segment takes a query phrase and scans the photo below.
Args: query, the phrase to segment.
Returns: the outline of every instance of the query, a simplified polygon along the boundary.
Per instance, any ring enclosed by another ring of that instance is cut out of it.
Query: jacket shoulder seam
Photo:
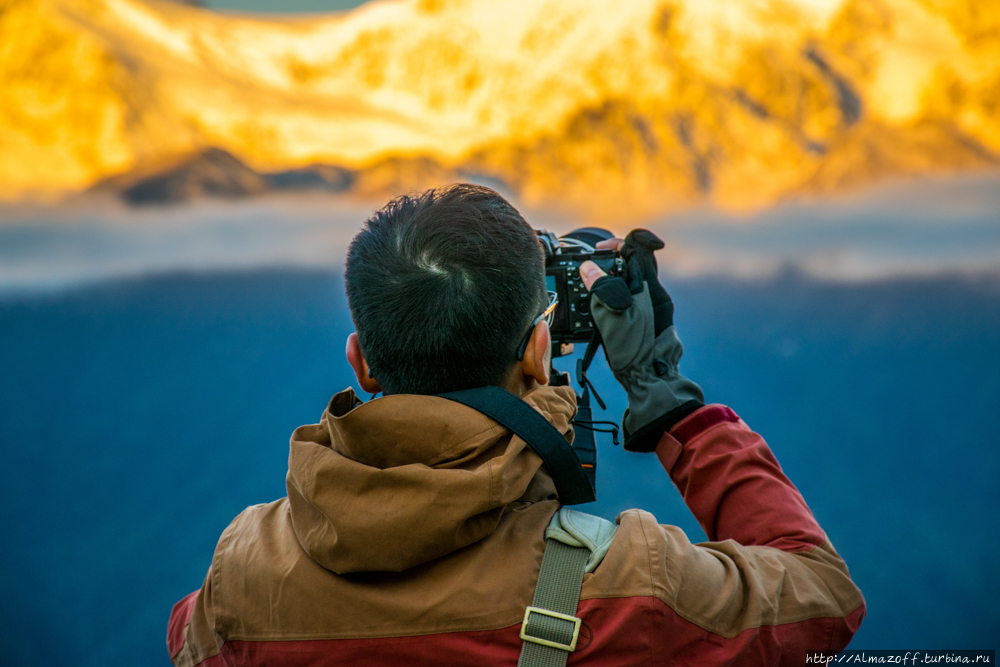
[[[234,537],[248,512],[260,506],[256,505],[246,508],[236,516],[220,537],[213,557],[211,569],[212,579],[212,608],[214,619],[213,630],[223,643],[229,639],[221,632],[220,621],[226,618],[222,604],[223,592],[221,572],[224,560],[222,555],[231,545]]]
[[[634,511],[639,522],[640,530],[642,534],[646,549],[647,561],[647,569],[649,592],[650,596],[655,596],[655,589],[653,581],[652,550],[648,536],[646,532],[645,526],[643,526],[642,515],[639,510],[631,510]]]

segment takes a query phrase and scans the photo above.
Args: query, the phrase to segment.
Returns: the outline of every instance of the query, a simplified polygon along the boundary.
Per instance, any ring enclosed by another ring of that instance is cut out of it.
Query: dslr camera
[[[623,262],[620,252],[610,249],[595,249],[599,242],[614,238],[612,232],[598,228],[580,228],[560,237],[543,229],[536,231],[545,251],[547,290],[557,294],[558,303],[550,331],[552,337],[554,357],[568,352],[570,343],[579,342],[589,342],[596,328],[591,313],[589,295],[579,275],[579,266],[586,261],[593,261],[610,275],[622,275]]]

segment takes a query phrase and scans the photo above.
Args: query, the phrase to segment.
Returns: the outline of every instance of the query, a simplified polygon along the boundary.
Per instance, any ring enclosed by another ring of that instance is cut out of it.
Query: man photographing
[[[587,262],[579,268],[611,368],[628,393],[629,407],[623,421],[626,449],[653,453],[712,541],[694,546],[681,531],[640,510],[624,511],[614,524],[561,506],[562,472],[543,464],[541,444],[445,394],[502,386],[568,449],[578,404],[572,387],[549,385],[551,344],[547,318],[553,305],[546,289],[544,252],[534,231],[507,201],[485,187],[458,185],[395,200],[368,220],[349,248],[344,281],[357,333],[348,337],[346,354],[362,389],[385,396],[362,403],[349,388],[333,397],[318,424],[299,427],[291,437],[286,498],[246,509],[222,534],[203,587],[174,606],[168,628],[167,646],[174,665],[371,665],[596,664],[803,664],[805,651],[844,649],[864,617],[864,602],[846,567],[764,442],[727,407],[704,404],[700,388],[677,371],[682,349],[673,327],[673,303],[658,281],[653,253],[659,239],[641,231],[608,244],[620,249],[628,269],[618,278]]]

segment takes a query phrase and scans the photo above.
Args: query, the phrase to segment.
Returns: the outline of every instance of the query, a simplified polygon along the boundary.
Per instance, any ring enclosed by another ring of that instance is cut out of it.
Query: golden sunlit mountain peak
[[[353,187],[376,197],[471,172],[503,182],[529,204],[580,211],[593,219],[642,216],[706,202],[735,209],[764,206],[782,197],[832,193],[892,176],[996,167],[1000,150],[1000,5],[995,1],[885,0],[733,2],[681,0],[573,0],[383,0],[343,14],[276,17],[220,13],[160,0],[0,0],[0,199],[57,197],[127,173],[153,173],[210,148],[219,148],[257,175],[321,164],[351,171]]]

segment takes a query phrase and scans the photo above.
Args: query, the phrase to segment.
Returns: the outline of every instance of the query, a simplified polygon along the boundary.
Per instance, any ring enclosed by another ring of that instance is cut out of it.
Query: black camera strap
[[[605,403],[598,393],[596,388],[587,376],[587,372],[595,356],[603,341],[599,330],[595,327],[594,331],[588,343],[583,357],[577,360],[577,374],[578,382],[584,391],[583,398],[586,399],[586,404],[589,410],[589,397],[587,391],[588,387],[602,410],[606,410],[607,408]]]
[[[542,459],[554,481],[562,505],[574,505],[594,501],[596,497],[594,486],[585,471],[577,454],[561,433],[531,406],[501,387],[488,386],[441,394],[436,396],[460,403],[480,412],[513,432],[527,442]]]
[[[582,395],[577,395],[577,413],[572,422],[575,428],[575,435],[573,443],[573,450],[580,461],[584,472],[591,484],[596,491],[596,465],[597,453],[594,435],[595,429],[590,405],[588,389],[584,386]]]

